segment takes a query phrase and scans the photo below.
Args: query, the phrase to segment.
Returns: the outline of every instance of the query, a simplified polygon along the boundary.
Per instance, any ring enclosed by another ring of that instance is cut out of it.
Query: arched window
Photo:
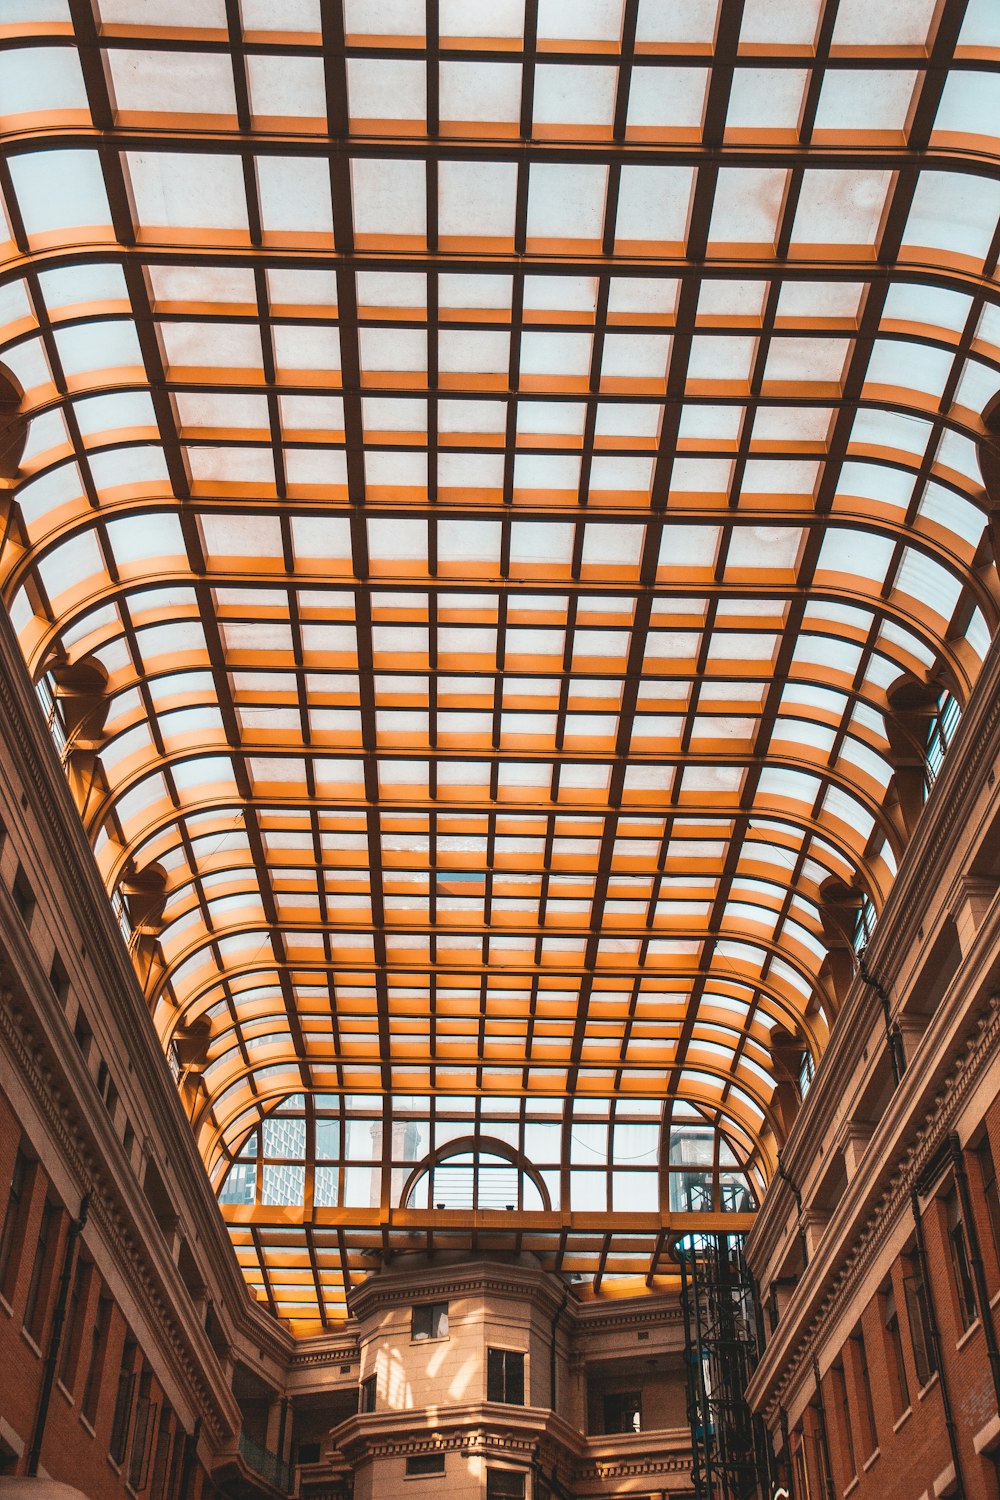
[[[502,1141],[486,1137],[471,1136],[452,1141],[418,1166],[404,1184],[400,1202],[401,1207],[486,1210],[549,1210],[551,1206],[545,1183],[519,1153]]]
[[[931,722],[926,747],[925,782],[925,794],[929,792],[939,774],[945,754],[953,739],[961,717],[961,712],[957,700],[945,690],[938,699],[938,710]]]

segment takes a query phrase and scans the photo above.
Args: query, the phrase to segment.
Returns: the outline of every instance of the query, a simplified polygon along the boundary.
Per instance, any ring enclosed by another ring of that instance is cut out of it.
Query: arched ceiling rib
[[[614,1131],[714,1123],[759,1184],[768,1178],[788,1120],[789,1056],[819,1058],[838,1005],[838,928],[824,892],[849,887],[881,909],[912,826],[911,764],[887,729],[888,693],[904,678],[968,702],[1000,608],[976,446],[1000,380],[995,83],[999,22],[984,0],[871,6],[858,0],[691,0],[544,0],[261,4],[259,0],[48,0],[0,29],[0,358],[22,388],[31,427],[0,555],[5,597],[31,669],[55,694],[68,774],[109,889],[124,899],[137,968],[215,1181],[262,1118],[298,1094],[328,1101],[302,1115],[304,1226],[276,1239],[258,1174],[255,1207],[226,1209],[249,1284],[300,1329],[341,1315],[345,1288],[386,1236],[363,1217],[388,1210],[426,1116],[429,1152],[498,1111],[519,1151],[550,1109],[563,1128],[562,1231],[535,1248],[595,1277],[660,1274],[667,1231],[565,1239],[589,1179],[568,1154],[614,1103]],[[342,1151],[321,1217],[315,1141],[327,1113],[381,1131],[380,1157],[361,1169]],[[659,1201],[674,1203],[664,1145]]]

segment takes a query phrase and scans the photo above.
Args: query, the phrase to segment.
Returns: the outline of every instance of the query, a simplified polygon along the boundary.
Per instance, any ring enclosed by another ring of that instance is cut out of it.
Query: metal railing
[[[290,1465],[283,1460],[276,1454],[266,1449],[249,1437],[245,1431],[241,1430],[239,1438],[239,1452],[247,1466],[273,1488],[287,1494],[291,1492],[292,1473]]]

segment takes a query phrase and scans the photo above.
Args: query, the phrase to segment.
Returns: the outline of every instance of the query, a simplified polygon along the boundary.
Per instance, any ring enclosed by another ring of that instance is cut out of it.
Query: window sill
[[[28,1329],[22,1326],[21,1332],[21,1336],[24,1341],[37,1358],[41,1359],[42,1355],[41,1349]]]
[[[81,1425],[91,1438],[96,1438],[96,1429],[93,1424],[82,1411],[79,1416],[79,1420]]]
[[[857,1489],[860,1482],[859,1478],[856,1474],[847,1486],[842,1492],[844,1499],[845,1500]]]
[[[876,1447],[862,1465],[863,1472],[868,1473],[880,1457],[880,1448]]]
[[[7,1316],[12,1317],[13,1315],[13,1307],[6,1297],[0,1294],[0,1308]]]
[[[990,1300],[989,1306],[991,1310],[995,1310],[1000,1309],[1000,1289],[999,1287]],[[3,1305],[3,1299],[0,1297],[0,1305]]]
[[[412,1338],[410,1341],[411,1345],[420,1344],[435,1344],[449,1341],[451,1335],[441,1335],[439,1336],[431,1336]]]
[[[965,1346],[981,1328],[981,1319],[977,1317],[969,1327],[964,1332],[956,1344],[956,1352],[962,1350]]]
[[[912,1406],[908,1405],[893,1424],[892,1432],[896,1433],[902,1428],[912,1415]]]
[[[73,1395],[70,1389],[65,1385],[61,1379],[56,1379],[56,1386],[63,1398],[69,1406],[73,1406],[75,1403]]]
[[[927,1394],[939,1384],[939,1374],[936,1370],[919,1390],[917,1400],[922,1402]]]

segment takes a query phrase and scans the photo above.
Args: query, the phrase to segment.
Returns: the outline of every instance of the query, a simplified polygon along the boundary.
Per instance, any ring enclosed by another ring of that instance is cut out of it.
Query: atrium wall
[[[932,794],[824,1059],[783,1156],[784,1175],[772,1184],[747,1246],[759,1282],[768,1344],[748,1392],[792,1472],[796,1496],[982,1497],[1000,1495],[1000,1358],[1000,1204],[995,1183],[1000,1144],[1000,706],[996,653]]]

